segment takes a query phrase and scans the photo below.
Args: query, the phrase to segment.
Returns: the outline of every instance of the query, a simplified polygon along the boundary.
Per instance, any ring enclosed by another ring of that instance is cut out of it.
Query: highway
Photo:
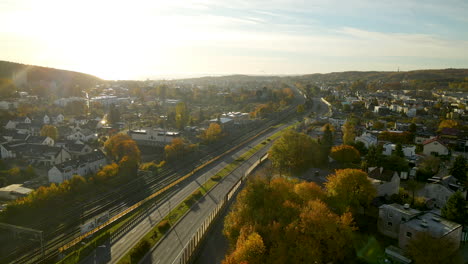
[[[254,146],[263,142],[268,137],[285,127],[285,124],[267,133],[251,142],[231,155],[225,157],[210,168],[207,171],[195,174],[193,180],[185,184],[180,184],[156,203],[152,209],[147,211],[145,216],[139,223],[119,237],[114,239],[107,250],[99,248],[97,254],[91,254],[91,256],[81,263],[117,263],[120,258],[129,250],[155,225],[163,218],[176,206],[208,180],[215,174],[244,153],[250,150]],[[243,162],[242,168],[250,164],[252,159],[258,158],[260,154],[255,154],[252,158]],[[259,153],[264,153],[268,150],[265,146]],[[226,182],[226,179],[220,182]]]
[[[176,206],[197,189],[211,177],[231,162],[254,146],[259,144],[271,135],[283,129],[286,125],[284,125],[271,130],[257,138],[253,141],[239,149],[234,153],[223,158],[219,161],[210,169],[205,172],[194,175],[193,180],[185,185],[176,186],[175,190],[171,190],[171,194],[157,202],[152,209],[147,212],[145,217],[136,224],[117,239],[114,239],[107,250],[98,249],[84,261],[81,263],[117,263],[120,258],[129,250],[155,225],[163,218]],[[241,166],[228,176],[214,189],[210,192],[219,196],[231,188],[233,183],[237,181],[238,175],[242,175],[243,171],[251,165],[259,156],[267,151],[268,147],[264,147],[260,152],[244,162]],[[212,208],[218,200],[214,199],[209,206],[205,204],[206,208]],[[201,220],[203,214],[208,212],[200,211],[201,215],[199,217]],[[177,235],[177,229],[173,233]],[[101,251],[101,253],[96,253],[96,251]],[[190,211],[189,215],[194,212]],[[180,239],[174,241],[181,241]],[[291,110],[295,110],[293,107]]]
[[[110,243],[97,248],[83,263],[116,263],[154,226],[166,216],[174,206],[176,206],[197,189],[211,177],[235,159],[250,149],[251,147],[261,143],[268,137],[286,126],[286,124],[273,130],[258,138],[249,144],[238,150],[232,155],[225,157],[214,166],[206,172],[195,175],[193,180],[184,186],[178,186],[171,192],[170,196],[163,199],[156,203],[152,210],[147,212],[144,218],[131,229],[127,231],[119,238]],[[184,246],[191,238],[201,225],[206,218],[214,209],[224,197],[226,194],[251,165],[262,155],[267,152],[272,142],[270,142],[256,154],[245,161],[230,174],[226,177],[195,205],[191,209],[163,239],[159,242],[157,246],[143,263],[171,263],[175,260],[181,252]],[[326,111],[326,107],[320,107],[320,100],[314,100],[316,103],[311,111],[321,112]]]
[[[229,190],[233,187],[244,174],[247,169],[265,153],[266,153],[272,143],[271,141],[268,145],[241,165],[216,186],[201,200],[191,209],[189,213],[182,218],[166,237],[163,238],[151,252],[142,262],[146,264],[153,263],[165,263],[163,264],[179,263],[179,258],[185,246],[196,233],[207,217],[211,214],[226,195]],[[314,105],[312,110],[320,114],[324,114],[327,110],[323,103],[314,98]]]

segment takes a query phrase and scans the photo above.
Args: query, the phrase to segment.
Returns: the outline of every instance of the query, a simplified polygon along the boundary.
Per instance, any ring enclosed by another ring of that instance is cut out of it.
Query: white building
[[[80,129],[75,132],[71,134],[66,137],[69,140],[73,140],[88,141],[92,140],[97,139],[97,134],[92,131],[88,129]]]
[[[48,176],[49,182],[62,183],[63,181],[71,179],[73,175],[78,175],[85,176],[89,174],[95,173],[101,168],[107,164],[107,160],[104,154],[100,151],[93,151],[93,152],[79,157],[78,159],[72,160],[53,166],[48,172]]]
[[[433,138],[433,139],[426,140],[423,144],[423,154],[428,155],[437,155],[441,156],[449,154],[449,150],[447,146],[437,138]]]
[[[163,145],[170,144],[174,138],[180,137],[180,133],[178,132],[166,131],[162,129],[158,128],[145,128],[138,130],[129,130],[128,135],[134,140],[140,144],[153,145]]]
[[[393,151],[397,150],[396,149],[396,144],[391,143],[387,143],[383,145],[383,150],[382,154],[388,156],[392,155]],[[403,152],[405,157],[412,157],[415,155],[416,147],[414,146],[409,146],[403,145],[402,148]]]
[[[369,133],[365,132],[360,136],[356,137],[355,140],[357,142],[362,142],[365,146],[367,148],[371,147],[369,146],[377,145],[378,141],[377,137]]]
[[[18,198],[27,196],[27,195],[33,191],[32,189],[28,188],[22,186],[22,184],[13,184],[0,188],[0,197],[1,199],[10,200],[14,200]]]

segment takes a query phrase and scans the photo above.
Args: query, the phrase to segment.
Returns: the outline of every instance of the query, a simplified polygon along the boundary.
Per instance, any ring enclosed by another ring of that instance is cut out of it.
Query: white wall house
[[[64,121],[64,116],[61,114],[59,114],[55,119],[56,123],[63,123]]]
[[[90,130],[86,129],[82,129],[71,134],[66,137],[69,140],[76,140],[87,141],[92,140],[97,138],[97,135],[93,132]]]
[[[49,182],[60,183],[66,180],[70,180],[73,175],[79,175],[84,176],[93,173],[95,173],[101,168],[107,164],[107,160],[104,154],[100,151],[96,151],[82,156],[77,159],[68,161],[64,163],[53,166],[48,172],[48,176]]]
[[[423,154],[428,155],[437,155],[441,156],[450,154],[449,153],[449,151],[448,147],[437,138],[433,138],[423,142]]]
[[[360,136],[356,137],[355,140],[357,142],[361,142],[366,146],[364,147],[368,148],[373,145],[375,145],[379,142],[378,141],[377,137],[369,133],[365,132]]]
[[[180,132],[175,132],[167,131],[157,128],[145,128],[138,130],[130,130],[128,133],[131,138],[141,144],[160,145],[170,144],[174,138],[180,137]]]
[[[391,143],[387,143],[383,145],[383,150],[382,154],[388,156],[392,155],[392,154],[396,149],[396,144]],[[402,149],[405,157],[412,157],[415,155],[416,147],[414,146],[409,146],[405,145],[401,147],[403,148]]]
[[[7,144],[4,144],[0,145],[0,154],[1,154],[0,158],[3,159],[15,158],[16,156],[15,154]]]
[[[30,136],[26,141],[26,143],[33,144],[46,145],[50,146],[54,146],[55,142],[53,139],[47,136]]]
[[[43,118],[43,124],[50,124],[50,117],[47,115],[46,114]]]

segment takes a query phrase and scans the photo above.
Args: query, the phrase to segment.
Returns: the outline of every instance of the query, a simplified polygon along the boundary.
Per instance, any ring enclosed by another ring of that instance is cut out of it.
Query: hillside
[[[459,82],[463,82],[468,76],[468,69],[441,69],[439,70],[419,70],[403,72],[382,72],[374,71],[362,72],[356,71],[340,72],[336,72],[325,74],[314,74],[298,76],[292,78],[311,81],[328,82],[338,82],[345,81],[352,82],[357,80],[370,81],[395,82],[406,81],[412,81],[416,80],[426,82],[436,82],[440,83]]]
[[[77,85],[83,89],[89,88],[98,82],[101,82],[102,80],[94,76],[87,74],[76,72],[51,68],[23,64],[4,61],[0,61],[0,79],[12,80],[15,85],[20,89],[26,89],[26,90],[38,85],[50,86],[50,84],[54,82],[54,86],[58,87],[60,91],[66,94],[74,87]]]

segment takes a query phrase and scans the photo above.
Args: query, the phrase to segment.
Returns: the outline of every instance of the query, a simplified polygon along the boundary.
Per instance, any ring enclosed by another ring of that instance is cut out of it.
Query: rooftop
[[[414,218],[404,224],[408,226],[414,230],[423,231],[428,230],[432,235],[437,237],[441,237],[462,226],[457,223],[448,220],[440,217],[432,212],[429,212]]]

